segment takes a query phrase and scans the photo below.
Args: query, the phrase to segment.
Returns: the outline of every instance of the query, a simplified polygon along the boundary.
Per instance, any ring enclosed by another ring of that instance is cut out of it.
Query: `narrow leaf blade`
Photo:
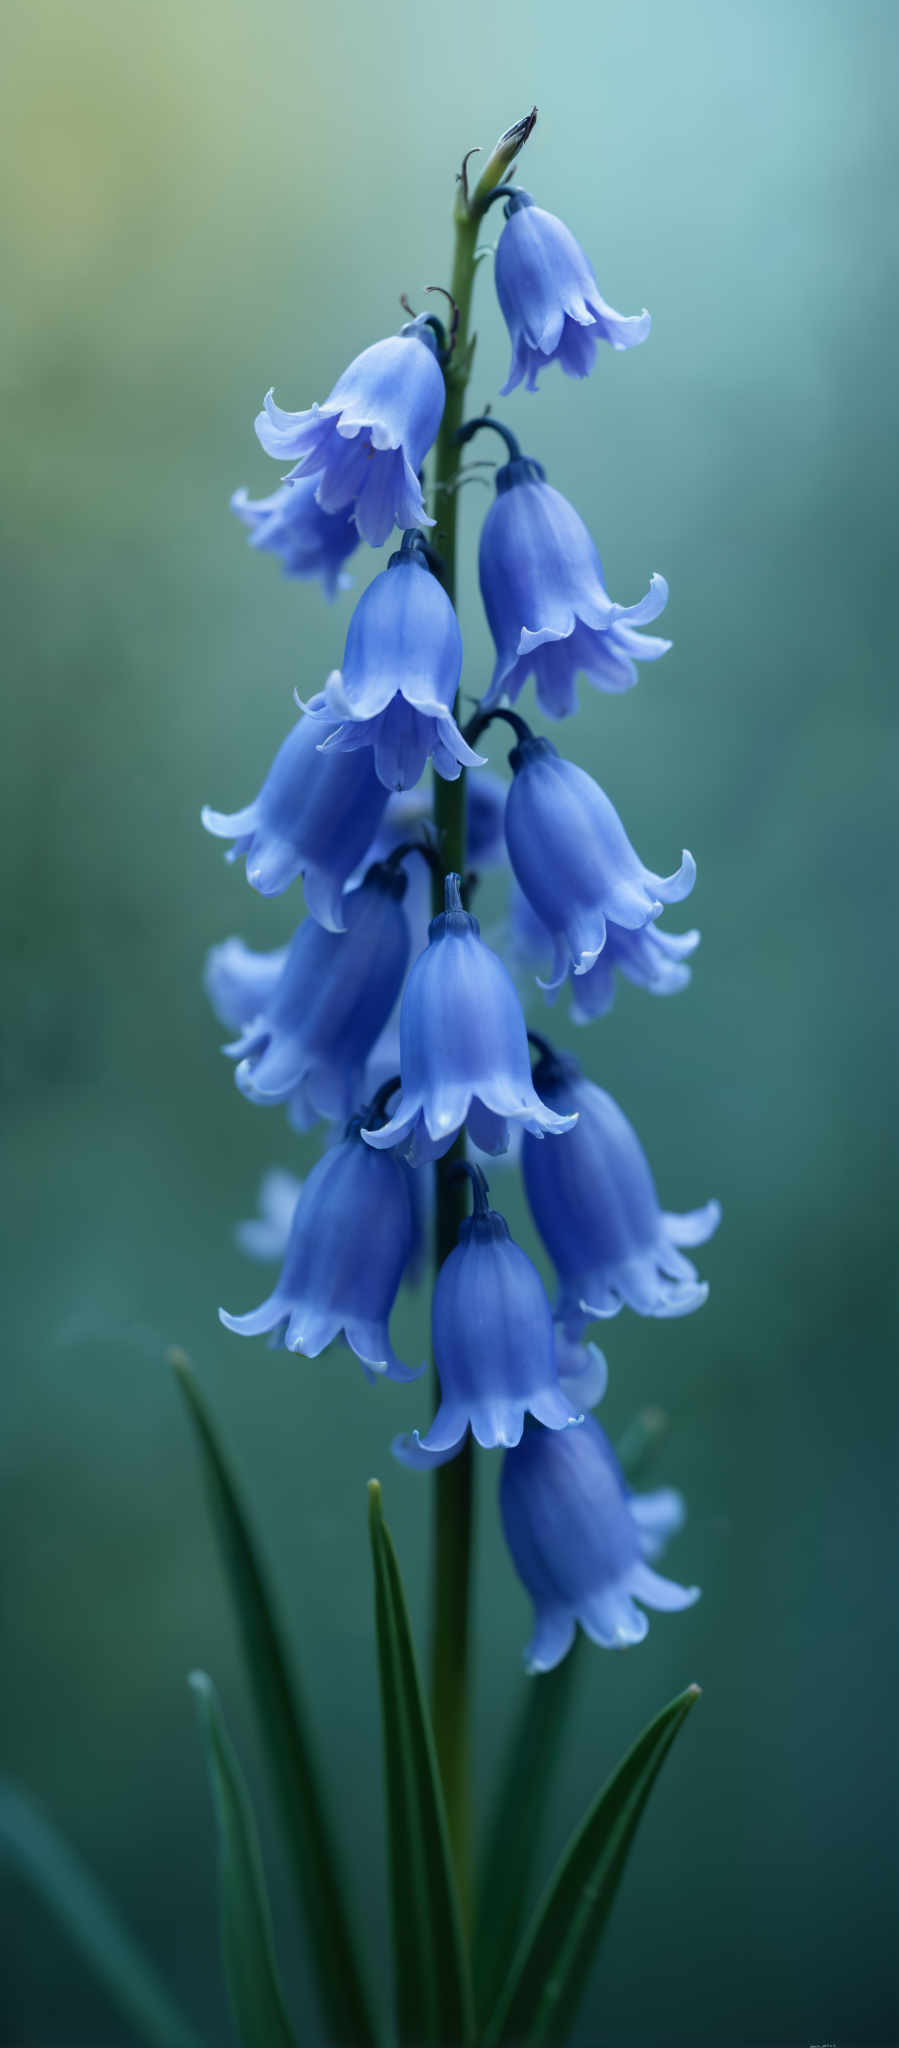
[[[483,2037],[483,2048],[557,2048],[571,2029],[649,1792],[672,1743],[700,1692],[694,1684],[665,1707],[643,1732],[600,1793],[567,1846],[516,1957],[496,2009]]]
[[[196,1671],[189,1680],[197,1705],[218,1828],[222,1946],[226,1978],[236,2028],[243,2048],[297,2048],[286,2013],[275,1958],[269,1908],[257,1835],[247,1790],[209,1677]]]
[[[210,1506],[242,1640],[246,1666],[300,1905],[309,1930],[309,1949],[323,2011],[330,2031],[343,2048],[376,2048],[377,2036],[346,1903],[346,1894],[298,1692],[292,1680],[268,1588],[237,1490],[207,1407],[186,1359],[177,1354],[172,1360],[200,1450]]]
[[[467,1961],[432,1732],[419,1677],[399,1567],[382,1511],[380,1485],[374,1480],[369,1485],[371,1543],[375,1584],[375,1606],[384,1738],[399,2048],[459,2048],[471,2040],[473,2023]]]
[[[475,1940],[475,1976],[479,2013],[492,2011],[517,1947],[552,1788],[554,1770],[561,1753],[563,1732],[577,1674],[583,1662],[583,1639],[579,1636],[568,1655],[550,1672],[527,1679],[517,1721],[505,1750],[501,1775],[488,1827],[480,1878]]]
[[[0,1861],[13,1865],[23,1875],[72,1940],[127,2022],[150,2048],[200,2048],[200,2038],[179,2011],[173,1999],[99,1885],[69,1845],[31,1801],[12,1786],[0,1786]]]

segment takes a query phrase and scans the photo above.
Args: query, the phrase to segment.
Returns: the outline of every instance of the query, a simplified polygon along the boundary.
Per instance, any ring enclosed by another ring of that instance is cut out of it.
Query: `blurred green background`
[[[895,286],[894,9],[832,0],[593,4],[310,5],[36,0],[10,18],[0,140],[11,197],[3,253],[8,701],[3,750],[8,1389],[3,1444],[6,1760],[107,1883],[212,2044],[230,2039],[217,1953],[212,1821],[185,1673],[198,1662],[214,1673],[259,1801],[283,1967],[307,2044],[319,2039],[193,1451],[163,1353],[174,1342],[194,1356],[254,1510],[319,1726],[374,1967],[386,1982],[386,1910],[364,1480],[377,1471],[423,1631],[426,1483],[389,1464],[391,1433],[428,1416],[426,1391],[367,1386],[348,1355],[313,1364],[224,1336],[214,1310],[259,1300],[266,1280],[231,1244],[266,1163],[309,1164],[315,1147],[237,1096],[199,985],[204,948],[233,930],[275,944],[299,916],[300,896],[262,905],[198,827],[199,805],[247,802],[293,712],[339,659],[348,613],[249,553],[226,504],[233,486],[273,487],[251,420],[268,384],[289,407],[323,397],[343,364],[448,271],[453,176],[462,154],[539,101],[525,181],[585,242],[613,305],[655,314],[650,346],[506,402],[505,415],[592,525],[615,597],[633,602],[656,567],[670,577],[673,653],[624,700],[583,693],[571,744],[607,785],[647,861],[671,868],[686,841],[700,861],[693,911],[705,937],[691,990],[664,1004],[627,987],[593,1037],[559,1026],[638,1124],[670,1208],[722,1196],[726,1226],[700,1259],[713,1291],[702,1315],[667,1325],[624,1316],[605,1329],[614,1433],[648,1400],[666,1406],[672,1427],[653,1479],[683,1486],[691,1508],[670,1569],[705,1588],[698,1609],[656,1621],[639,1653],[587,1659],[546,1848],[549,1855],[638,1725],[690,1678],[706,1693],[656,1793],[576,2039],[585,2044],[885,2044],[897,2041],[893,1927],[895,1395],[886,1308],[889,1172],[884,1132],[893,1085],[888,819],[890,506]],[[124,2043],[128,2036],[35,1902],[8,1888],[3,2041],[41,2048]],[[518,1697],[528,1610],[497,1534],[494,1463],[482,1457],[478,1590],[478,1803],[485,1805]],[[468,687],[482,688],[490,658],[472,573],[482,490],[464,493]],[[496,398],[506,339],[482,271],[474,404]],[[423,1345],[422,1297],[397,1313],[397,1348]]]

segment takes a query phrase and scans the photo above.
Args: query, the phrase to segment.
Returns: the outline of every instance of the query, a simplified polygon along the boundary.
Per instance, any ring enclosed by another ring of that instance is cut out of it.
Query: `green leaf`
[[[285,2009],[275,1958],[269,1908],[256,1829],[245,1783],[224,1723],[212,1682],[204,1672],[193,1672],[189,1680],[197,1704],[218,1828],[222,1949],[228,1990],[236,2027],[243,2048],[297,2048]]]
[[[473,2023],[468,1967],[431,1726],[424,1701],[396,1554],[382,1514],[380,1483],[369,1482],[370,1529],[375,1585],[375,1607],[384,1736],[398,2035],[401,2048],[459,2048],[471,2040]]]
[[[577,1674],[583,1664],[584,1644],[580,1634],[566,1657],[552,1671],[527,1679],[513,1734],[504,1749],[504,1760],[488,1826],[480,1877],[475,1928],[475,1977],[479,2012],[489,2012],[496,2002],[518,1942],[549,1802],[554,1770],[561,1754],[563,1730]]]
[[[667,1706],[647,1727],[601,1792],[563,1854],[519,1950],[496,2009],[483,2037],[483,2048],[557,2048],[569,2035],[650,1789],[676,1735],[700,1691],[694,1684]]]
[[[200,2038],[180,2012],[153,1968],[86,1867],[38,1809],[11,1785],[0,1787],[0,1861],[13,1865],[28,1881],[79,1950],[118,2007],[124,2019],[151,2048],[200,2048]]]
[[[208,1410],[186,1359],[177,1353],[171,1358],[199,1443],[210,1504],[242,1639],[246,1666],[298,1896],[310,1935],[310,1958],[316,1974],[321,2007],[331,2033],[343,2048],[375,2048],[377,2037],[350,1922],[343,1883],[300,1701],[291,1677],[272,1602],[237,1491]]]

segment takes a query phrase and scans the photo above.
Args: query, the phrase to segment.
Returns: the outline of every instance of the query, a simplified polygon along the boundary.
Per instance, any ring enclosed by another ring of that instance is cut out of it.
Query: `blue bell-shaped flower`
[[[703,1244],[716,1230],[721,1210],[716,1200],[685,1216],[661,1212],[648,1162],[634,1130],[611,1097],[584,1076],[575,1060],[546,1048],[535,1070],[535,1083],[557,1113],[578,1113],[578,1123],[563,1147],[536,1147],[526,1136],[522,1150],[522,1169],[528,1201],[538,1230],[559,1274],[560,1294],[555,1312],[570,1334],[578,1334],[589,1318],[614,1316],[626,1304],[641,1314],[667,1318],[688,1313],[703,1304],[709,1291],[679,1247]]]
[[[318,580],[328,598],[332,600],[339,588],[347,588],[351,580],[343,571],[343,564],[359,544],[359,532],[349,512],[325,512],[316,498],[317,480],[314,476],[301,478],[295,483],[282,484],[271,496],[251,501],[245,488],[234,491],[229,504],[249,532],[249,545],[257,550],[270,552],[281,560],[284,575],[304,580]]]
[[[400,1461],[422,1467],[447,1460],[460,1450],[470,1429],[477,1443],[486,1449],[519,1444],[528,1413],[554,1431],[582,1421],[582,1409],[574,1408],[560,1386],[552,1313],[542,1280],[530,1259],[511,1238],[503,1216],[489,1208],[487,1185],[481,1168],[465,1164],[475,1189],[473,1215],[460,1223],[458,1243],[440,1268],[434,1291],[432,1313],[433,1354],[443,1396],[436,1417],[423,1439],[416,1433],[393,1444]]]
[[[680,991],[689,984],[692,971],[688,959],[700,942],[700,932],[694,929],[681,934],[668,933],[653,921],[634,932],[611,922],[607,924],[605,945],[594,965],[581,977],[572,979],[572,999],[568,1013],[575,1024],[584,1025],[608,1013],[614,999],[616,971],[634,985],[656,995],[669,995]]]
[[[538,702],[550,718],[565,718],[577,709],[575,679],[581,671],[596,688],[619,693],[637,682],[636,660],[657,660],[671,645],[670,641],[643,635],[633,629],[657,618],[667,603],[668,587],[663,576],[652,576],[648,593],[630,608],[612,602],[606,592],[600,558],[586,526],[565,498],[545,482],[541,465],[515,454],[496,474],[496,496],[484,522],[479,547],[479,584],[498,656],[482,708],[489,709],[505,696],[513,703],[531,672],[535,675]]]
[[[267,952],[255,952],[239,937],[233,936],[208,950],[204,971],[204,988],[211,1004],[221,1022],[230,1029],[240,1030],[263,1009],[274,991],[289,953],[286,945]]]
[[[410,948],[409,929],[401,901],[406,881],[400,869],[376,863],[360,887],[344,897],[345,933],[331,933],[308,917],[295,934],[277,984],[260,1011],[247,1024],[239,1039],[225,1049],[237,1062],[235,1081],[248,1100],[265,1105],[290,1101],[292,1122],[302,1130],[321,1117],[345,1121],[360,1098],[366,1061],[396,1002],[406,969]]]
[[[283,1267],[273,1293],[256,1309],[240,1317],[219,1310],[224,1327],[246,1336],[276,1331],[288,1349],[315,1358],[342,1333],[372,1380],[379,1375],[403,1381],[418,1376],[398,1360],[389,1341],[388,1320],[411,1248],[413,1229],[408,1183],[400,1162],[388,1154],[378,1154],[361,1142],[357,1118],[343,1141],[325,1153],[304,1182],[295,1210]]]
[[[437,433],[443,413],[445,384],[437,358],[435,333],[427,317],[421,316],[393,335],[365,349],[344,371],[324,403],[295,414],[280,409],[269,392],[255,423],[258,438],[269,455],[294,463],[289,479],[315,476],[317,503],[325,513],[352,512],[361,537],[375,548],[385,541],[394,525],[404,528],[434,524],[425,511],[418,474]]]
[[[342,891],[349,877],[369,851],[383,817],[388,795],[366,752],[350,758],[322,751],[322,741],[334,726],[323,727],[321,720],[301,716],[278,750],[255,801],[234,814],[221,814],[205,806],[201,822],[213,836],[235,840],[226,857],[230,862],[245,856],[247,880],[265,897],[281,894],[298,875],[303,875],[306,904],[312,916],[330,931],[343,931]]]
[[[393,1116],[383,1128],[364,1134],[376,1148],[402,1144],[414,1165],[443,1156],[465,1123],[473,1142],[485,1153],[496,1154],[508,1146],[510,1124],[521,1124],[536,1137],[569,1131],[574,1118],[549,1110],[536,1093],[532,1080],[525,1022],[515,987],[501,960],[482,943],[478,922],[462,908],[459,876],[450,874],[446,881],[446,911],[431,922],[429,943],[412,967],[403,995],[400,1016],[401,1097]]]
[[[373,749],[374,769],[385,790],[403,791],[417,783],[430,756],[439,775],[454,781],[463,767],[481,766],[481,758],[465,743],[452,714],[462,667],[462,641],[456,613],[443,586],[428,567],[419,536],[414,530],[363,594],[350,619],[342,669],[331,673],[324,690],[308,705],[312,719],[330,721],[330,729],[319,733],[325,757],[344,750]]]
[[[593,366],[598,338],[620,351],[642,343],[650,333],[651,317],[645,310],[638,316],[620,316],[601,297],[591,265],[572,234],[560,219],[536,205],[529,193],[519,189],[508,198],[495,260],[495,277],[498,299],[512,341],[512,361],[503,396],[527,378],[527,390],[536,391],[539,371],[556,360],[567,375],[583,379]]]
[[[559,1663],[573,1644],[577,1623],[592,1641],[606,1648],[624,1648],[642,1641],[649,1628],[642,1606],[659,1611],[679,1611],[691,1606],[699,1596],[698,1587],[685,1588],[655,1572],[648,1562],[684,1519],[681,1499],[669,1489],[641,1496],[630,1493],[608,1439],[591,1415],[578,1428],[560,1433],[529,1425],[520,1444],[505,1455],[500,1484],[500,1507],[506,1539],[519,1575],[535,1603],[535,1629],[524,1658],[531,1673],[547,1671]]]
[[[552,938],[554,950],[553,974],[544,987],[558,989],[570,965],[577,976],[585,975],[604,950],[608,919],[628,930],[637,930],[660,915],[665,904],[682,901],[692,890],[696,871],[692,856],[684,850],[680,868],[667,878],[652,873],[639,859],[610,800],[586,771],[561,757],[548,739],[535,736],[516,718],[521,735],[509,758],[515,773],[506,804],[505,835],[511,864],[521,889]]]

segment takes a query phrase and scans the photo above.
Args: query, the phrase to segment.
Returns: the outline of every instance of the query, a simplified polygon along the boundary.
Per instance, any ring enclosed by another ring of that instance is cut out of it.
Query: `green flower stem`
[[[453,1860],[463,1919],[470,1920],[470,1833],[468,1709],[468,1670],[473,1498],[473,1458],[470,1438],[460,1455],[434,1474],[431,1703],[436,1749],[446,1805]],[[458,507],[457,483],[463,453],[456,435],[462,423],[475,343],[470,327],[476,248],[481,220],[493,189],[501,183],[532,129],[536,110],[501,137],[471,195],[464,174],[459,182],[454,213],[455,239],[450,289],[457,309],[455,344],[446,373],[446,405],[435,449],[433,514],[437,523],[431,539],[444,561],[447,590],[455,604]],[[434,819],[443,871],[465,874],[466,798],[464,770],[454,783],[435,776]],[[437,1270],[456,1244],[459,1223],[467,1211],[468,1187],[464,1177],[453,1178],[446,1169],[466,1152],[463,1133],[437,1172],[435,1252]],[[434,915],[443,910],[443,880],[436,871],[432,883]]]

